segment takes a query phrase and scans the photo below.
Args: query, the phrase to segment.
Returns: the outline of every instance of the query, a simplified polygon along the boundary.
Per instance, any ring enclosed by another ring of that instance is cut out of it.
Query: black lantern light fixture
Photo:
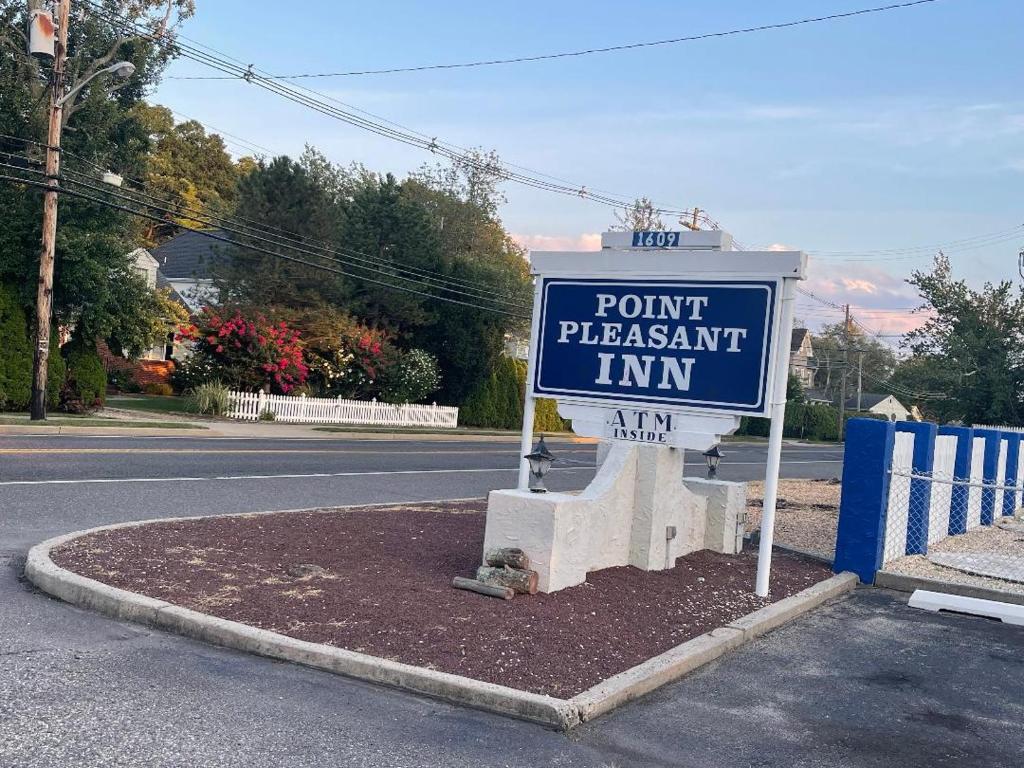
[[[708,471],[708,479],[715,479],[717,475],[717,470],[723,454],[720,450],[718,445],[716,445],[703,453],[707,463]]]
[[[543,479],[549,470],[555,458],[548,450],[543,435],[532,451],[524,457],[529,462],[530,468],[529,482],[528,486],[530,491],[536,493],[547,493]]]

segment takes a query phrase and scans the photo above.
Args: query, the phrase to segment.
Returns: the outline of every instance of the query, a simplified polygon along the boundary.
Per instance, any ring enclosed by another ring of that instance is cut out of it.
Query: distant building
[[[813,387],[815,369],[813,361],[814,352],[811,340],[811,335],[807,328],[793,328],[791,338],[789,369],[791,375],[798,379],[805,390]]]
[[[152,255],[156,262],[159,273],[186,303],[191,312],[196,312],[215,298],[213,279],[216,268],[229,262],[225,251],[230,246],[205,234],[193,231],[186,231],[151,250]],[[212,229],[211,234],[223,236],[223,232]]]
[[[147,286],[152,289],[162,288],[169,290],[171,299],[177,302],[187,309],[191,310],[188,303],[177,292],[171,284],[165,279],[160,271],[158,262],[149,251],[143,248],[139,248],[129,254],[135,269],[146,282]],[[140,355],[138,359],[150,361],[166,361],[176,358],[180,359],[187,354],[187,348],[175,341],[176,328],[169,324],[166,338],[160,343]]]
[[[892,420],[902,421],[908,419],[912,413],[892,395],[876,393],[861,393],[860,398],[860,411],[881,415]],[[856,394],[846,400],[845,407],[847,411],[854,412],[858,410],[858,398]]]

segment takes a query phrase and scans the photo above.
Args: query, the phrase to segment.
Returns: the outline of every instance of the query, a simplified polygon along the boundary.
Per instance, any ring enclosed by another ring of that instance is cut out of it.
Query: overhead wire
[[[301,79],[345,77],[473,68],[526,63],[610,53],[734,36],[839,20],[928,4],[937,0],[911,0],[911,1],[783,22],[779,22],[673,38],[607,46],[545,54],[481,60],[466,62],[330,72],[300,73],[285,75],[268,75],[270,79],[290,80]],[[200,80],[221,79],[214,76],[177,76],[172,79],[187,80]]]
[[[228,216],[212,210],[201,220],[205,225],[217,227],[223,222],[254,231],[261,235],[267,235],[303,245],[317,245],[321,250],[340,256],[344,256],[357,263],[350,265],[356,268],[365,269],[362,264],[369,263],[375,266],[384,266],[413,275],[417,280],[431,283],[440,290],[474,296],[479,299],[489,299],[497,297],[512,305],[529,310],[530,305],[516,300],[514,296],[496,291],[486,284],[407,265],[399,265],[350,248],[340,248],[324,241],[304,236],[274,227],[269,227],[264,223],[236,215]],[[132,193],[147,196],[150,201],[163,205],[178,206],[177,202],[156,196],[143,190]],[[76,158],[99,170],[103,170],[103,166],[92,162],[79,155],[65,151],[72,158]],[[65,165],[65,171],[74,175],[86,176]],[[129,177],[123,177],[143,187],[146,183]],[[34,144],[45,146],[42,142],[25,139],[18,139]],[[0,150],[0,154],[13,158],[18,156]],[[333,259],[342,263],[349,263],[339,259]],[[455,288],[448,287],[448,283],[454,284]],[[173,215],[180,215],[180,209]],[[209,206],[202,206],[209,211]]]
[[[360,116],[357,109],[350,106],[332,106],[319,94],[308,89],[299,89],[269,79],[252,65],[228,62],[225,54],[205,46],[206,50],[184,43],[179,38],[171,42],[157,36],[140,24],[111,13],[91,0],[84,0],[94,13],[110,22],[131,30],[158,45],[167,46],[177,54],[233,77],[247,82],[314,111],[383,137],[425,150],[478,170],[494,174],[499,179],[562,195],[576,197],[617,208],[629,208],[634,200],[618,198],[597,191],[584,185],[566,184],[515,171],[509,163],[483,161],[446,143],[380,118],[374,119]],[[659,214],[691,216],[693,209],[666,208],[657,208]]]
[[[211,231],[188,226],[177,222],[177,227],[229,245],[258,252],[291,262],[360,280],[372,284],[427,298],[505,315],[525,320],[529,315],[503,309],[500,305],[486,305],[439,295],[367,276],[353,273],[344,269],[291,256],[250,243],[242,243]],[[133,203],[163,214],[177,215],[181,213],[150,203],[145,203],[128,196],[63,177],[58,180],[75,188],[59,185],[56,191],[144,218],[166,223],[166,219],[145,211],[82,192],[80,188],[95,190],[120,200],[124,203]],[[0,180],[27,185],[42,189],[52,189],[47,182],[2,173]],[[32,173],[45,178],[46,172],[0,162],[0,168]],[[271,243],[287,250],[309,253],[303,249],[282,243]],[[224,227],[223,231],[244,237],[251,237]],[[181,216],[190,220],[199,221],[192,216]],[[321,254],[312,252],[316,257]]]

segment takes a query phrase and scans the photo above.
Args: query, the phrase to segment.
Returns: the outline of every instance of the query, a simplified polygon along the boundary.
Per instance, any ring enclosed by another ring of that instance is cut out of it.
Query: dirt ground
[[[689,639],[829,577],[827,566],[780,552],[773,561],[772,595],[765,601],[752,593],[757,553],[729,556],[703,551],[681,558],[672,570],[648,573],[628,566],[593,572],[585,584],[549,595],[522,596],[506,602],[451,588],[453,575],[472,576],[481,559],[485,501],[446,504],[336,509],[168,522],[102,532],[78,539],[52,553],[57,564],[90,578],[199,611],[292,636],[544,694],[567,698]]]

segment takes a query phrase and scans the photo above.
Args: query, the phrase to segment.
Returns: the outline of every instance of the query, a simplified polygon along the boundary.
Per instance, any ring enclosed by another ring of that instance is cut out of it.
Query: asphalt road
[[[0,436],[0,546],[24,549],[52,535],[108,523],[136,519],[398,501],[485,496],[489,490],[515,485],[520,446],[512,442],[360,441],[348,439],[254,439],[181,437],[153,438],[55,436]],[[554,440],[550,446],[558,459],[547,483],[553,491],[584,488],[594,474],[595,446]],[[781,473],[786,477],[829,478],[841,474],[841,449],[830,446],[785,445]],[[746,480],[763,478],[766,444],[729,443],[719,473],[721,479]],[[705,476],[705,460],[698,454],[688,454],[686,474]]]
[[[26,549],[44,537],[117,520],[333,504],[475,496],[513,481],[517,449],[513,444],[322,441],[234,441],[201,439],[49,438],[0,438],[0,637],[0,768],[134,766],[473,766],[688,766],[708,768],[723,766],[1017,766],[1024,747],[1021,630],[968,617],[936,616],[907,609],[900,596],[869,590],[797,622],[642,700],[565,736],[535,726],[215,647],[97,616],[41,595],[20,579]],[[563,466],[552,474],[552,488],[582,487],[593,473],[593,447],[559,443],[553,447]],[[789,446],[783,471],[790,476],[832,476],[839,473],[834,449]],[[729,445],[722,477],[756,477],[763,469],[764,447]]]

